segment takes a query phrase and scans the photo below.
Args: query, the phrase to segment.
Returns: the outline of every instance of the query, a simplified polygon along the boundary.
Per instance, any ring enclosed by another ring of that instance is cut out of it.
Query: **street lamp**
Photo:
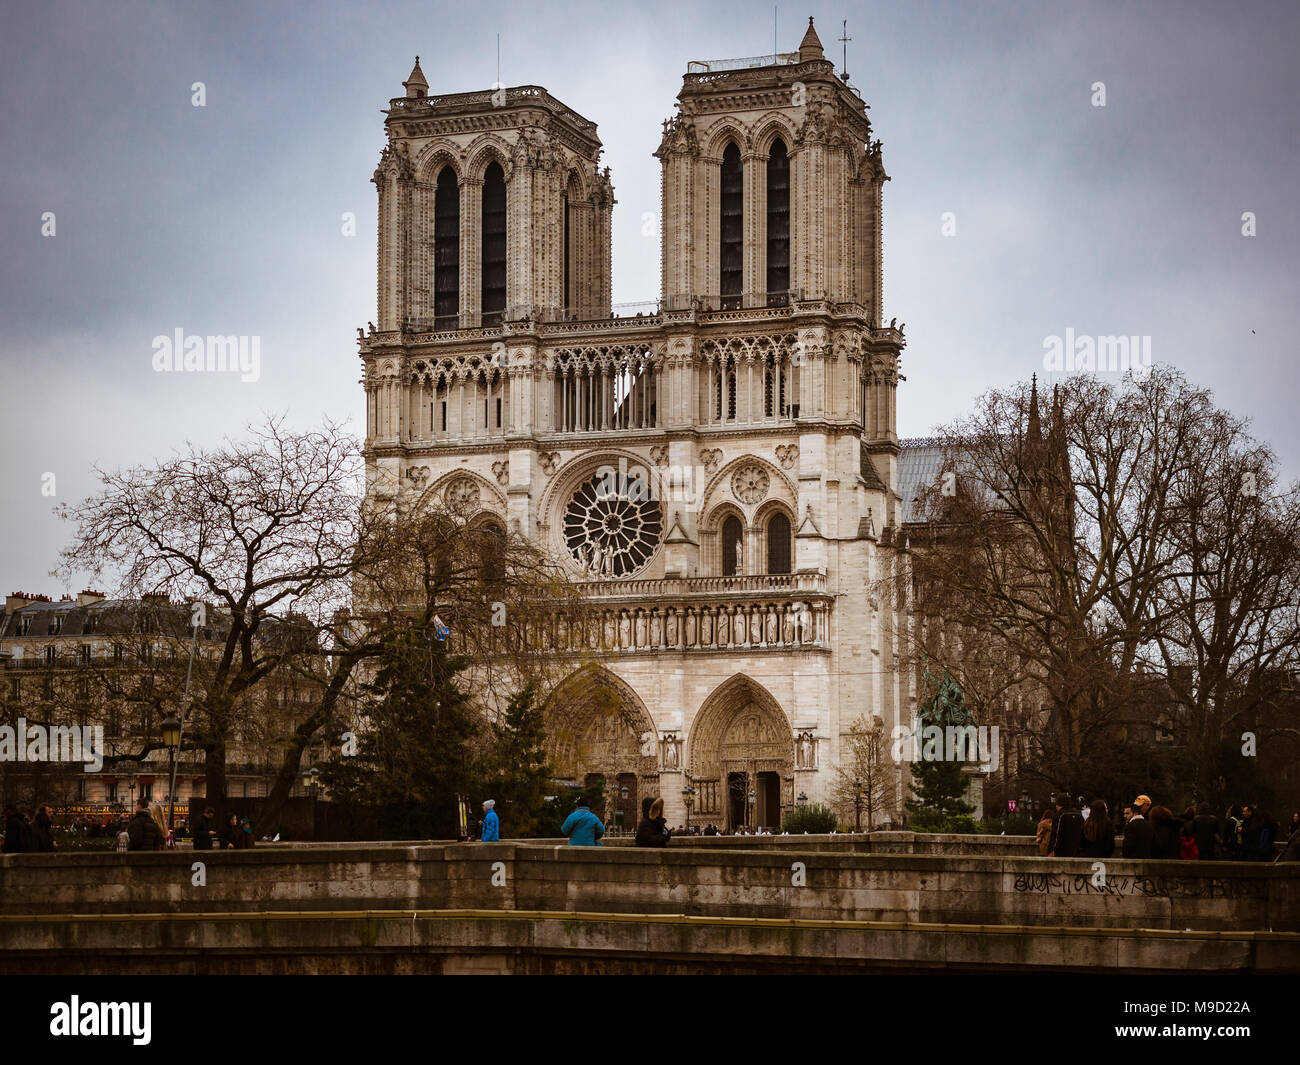
[[[686,809],[686,827],[689,831],[691,810],[693,805],[695,794],[694,788],[688,783],[683,787],[682,792],[683,801]]]
[[[757,796],[755,790],[751,787],[748,792],[749,815],[748,824],[753,827],[756,818],[755,808]]]
[[[177,750],[181,739],[181,723],[176,717],[168,716],[161,722],[161,731],[164,744],[168,747],[169,759],[168,828],[169,832],[173,830],[174,804]]]
[[[853,782],[854,786],[855,828],[855,832],[861,832],[861,826],[862,784],[859,778],[855,777]]]
[[[797,807],[801,809],[807,805],[808,799],[807,794],[801,791],[796,800]]]
[[[310,793],[313,800],[312,811],[312,837],[314,842],[317,828],[317,798],[320,772],[318,768],[314,767],[304,771],[302,777],[303,783]]]

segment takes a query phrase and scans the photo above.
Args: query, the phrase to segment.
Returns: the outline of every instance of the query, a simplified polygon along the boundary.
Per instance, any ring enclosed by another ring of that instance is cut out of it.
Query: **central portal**
[[[784,812],[791,806],[793,788],[794,736],[782,710],[768,691],[743,674],[725,681],[708,697],[692,725],[688,753],[688,774],[698,800],[690,815],[691,824],[717,824],[725,831],[766,828],[778,831]]]

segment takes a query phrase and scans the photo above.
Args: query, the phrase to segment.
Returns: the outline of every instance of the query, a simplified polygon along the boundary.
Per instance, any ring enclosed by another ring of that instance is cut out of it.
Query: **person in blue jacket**
[[[568,837],[570,846],[600,846],[600,838],[604,833],[604,828],[600,820],[588,808],[587,799],[579,797],[576,803],[576,808],[566,819],[561,828],[562,833]]]
[[[494,809],[495,800],[490,799],[483,802],[484,818],[482,824],[481,842],[492,842],[500,840],[499,827],[499,819]]]

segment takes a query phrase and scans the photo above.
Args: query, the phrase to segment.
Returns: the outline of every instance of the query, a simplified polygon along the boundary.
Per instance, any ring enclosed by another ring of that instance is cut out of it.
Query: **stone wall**
[[[565,911],[844,921],[929,922],[994,925],[1300,932],[1300,866],[1108,860],[1102,884],[1087,860],[897,854],[830,853],[823,850],[706,849],[689,845],[656,852],[626,847],[576,848],[502,844],[378,846],[192,853],[17,855],[0,857],[0,914],[94,914],[451,909]],[[206,886],[194,886],[192,866],[197,859],[205,866]]]

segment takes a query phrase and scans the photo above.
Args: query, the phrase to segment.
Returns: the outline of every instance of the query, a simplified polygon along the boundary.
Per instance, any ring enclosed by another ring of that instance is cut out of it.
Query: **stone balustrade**
[[[822,600],[796,601],[786,598],[755,597],[751,594],[742,601],[672,603],[650,606],[605,605],[595,601],[584,615],[573,617],[558,615],[547,620],[544,630],[532,639],[546,651],[616,651],[621,653],[704,652],[731,650],[829,650],[829,603]]]

